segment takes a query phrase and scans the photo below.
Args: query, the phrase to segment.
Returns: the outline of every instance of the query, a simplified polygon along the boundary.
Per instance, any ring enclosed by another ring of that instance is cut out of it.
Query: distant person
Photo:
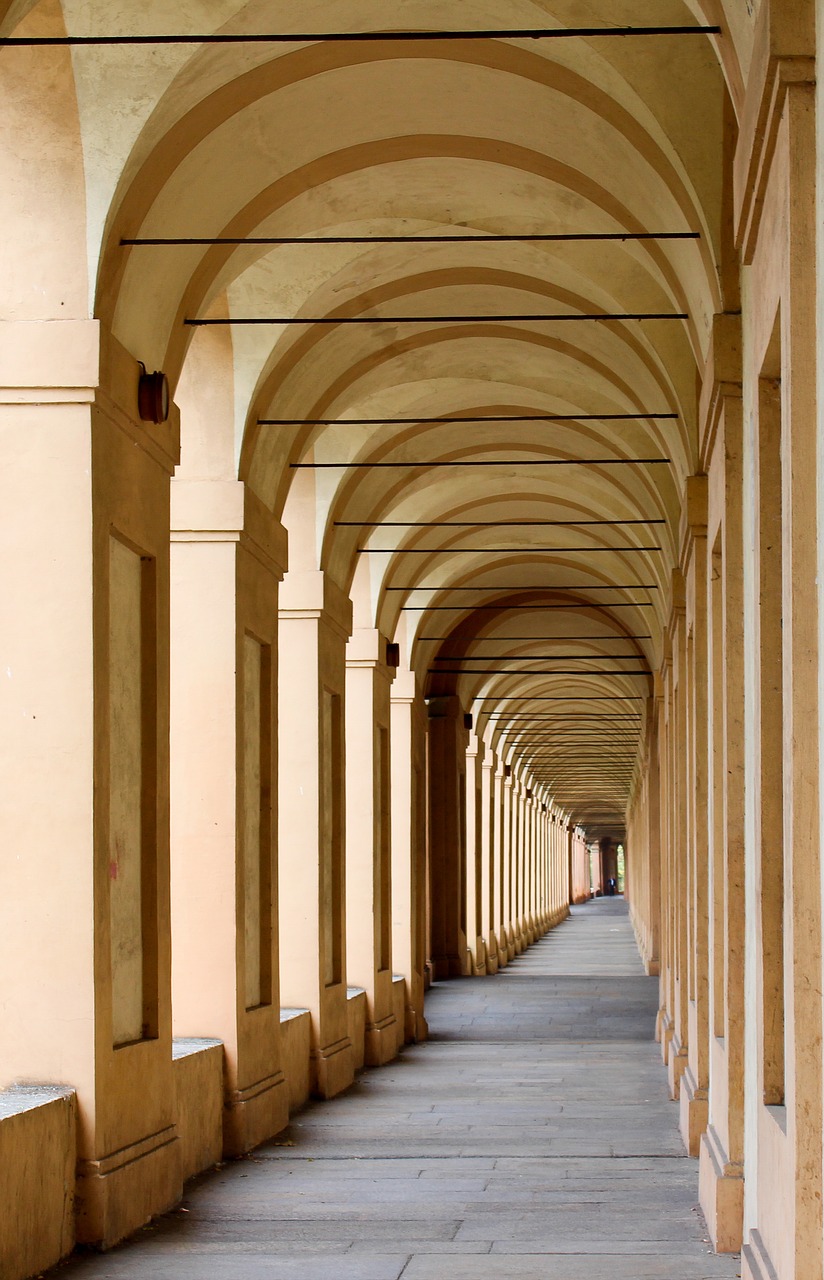
[[[616,891],[616,880],[613,878],[608,878],[608,892],[609,896],[614,896]]]

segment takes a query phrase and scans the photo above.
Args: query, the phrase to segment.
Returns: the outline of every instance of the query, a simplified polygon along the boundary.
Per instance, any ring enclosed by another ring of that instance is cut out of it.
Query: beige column
[[[669,923],[669,939],[665,1023],[663,1036],[671,1097],[679,1098],[681,1076],[687,1064],[688,1039],[687,938],[687,880],[686,876],[687,834],[686,810],[687,802],[687,647],[685,629],[684,581],[679,571],[673,572],[673,601],[668,634],[672,657],[667,666],[668,718],[667,840]]]
[[[176,1036],[220,1038],[225,1048],[224,1148],[227,1155],[239,1156],[288,1124],[288,1091],[281,1067],[277,929],[276,803],[277,785],[277,594],[286,559],[285,530],[241,482],[176,480],[172,483],[171,612],[171,837],[173,1026]]]
[[[466,756],[467,733],[462,706],[456,697],[439,697],[430,701],[428,727],[429,805],[429,842],[431,959],[436,980],[466,974],[469,968],[466,929]]]
[[[171,1044],[168,831],[168,482],[179,453],[177,414],[157,428],[138,421],[136,363],[93,322],[4,323],[0,375],[2,553],[0,563],[4,653],[3,808],[3,891],[0,900],[0,1086],[17,1081],[72,1084],[79,1098],[78,1233],[80,1241],[109,1245],[173,1204],[180,1192]]]
[[[503,788],[502,855],[503,890],[502,903],[503,922],[502,932],[506,940],[506,952],[508,960],[513,960],[516,954],[512,904],[513,900],[513,791],[514,783],[511,764],[504,766]]]
[[[534,936],[531,924],[530,897],[530,872],[532,841],[532,812],[531,789],[528,784],[528,779],[525,778],[522,802],[523,818],[521,909],[522,928],[525,946],[531,945],[534,940]]]
[[[286,1006],[307,1008],[312,1016],[312,1091],[322,1097],[332,1097],[353,1082],[354,1056],[348,1029],[345,926],[345,755],[344,736],[345,648],[351,629],[351,603],[338,586],[324,572],[288,572],[281,587],[279,618],[279,919],[281,950],[281,999]]]
[[[552,920],[553,924],[557,924],[560,914],[562,899],[562,866],[565,861],[565,854],[563,832],[563,822],[559,813],[555,813],[552,829],[553,850],[552,854],[553,870],[553,891]]]
[[[662,1060],[667,1065],[672,1038],[673,976],[672,935],[673,893],[672,887],[670,826],[671,808],[672,708],[671,703],[672,667],[672,648],[669,636],[665,635],[662,667],[656,679],[656,702],[658,710],[658,745],[660,800],[660,867],[661,887],[659,1007],[656,1023],[656,1038],[660,1040]]]
[[[648,700],[647,735],[647,802],[645,832],[647,851],[647,906],[648,912],[647,945],[644,957],[647,972],[652,976],[659,975],[660,969],[662,881],[661,862],[661,796],[660,757],[658,737],[660,701],[653,697]]]
[[[698,1156],[700,1140],[707,1125],[709,1074],[708,838],[707,723],[708,714],[707,699],[708,668],[707,663],[707,477],[695,476],[688,478],[684,513],[687,647],[686,664],[687,689],[686,726],[687,752],[686,846],[688,935],[687,942],[688,1046],[687,1063],[680,1087],[680,1130],[689,1155]]]
[[[744,1101],[744,845],[744,578],[741,368],[740,316],[718,316],[713,330],[713,366],[716,378],[706,392],[705,431],[714,441],[710,458],[709,518],[710,567],[708,591],[710,797],[708,831],[709,841],[710,1052],[709,1115],[707,1129],[701,1141],[699,1173],[700,1200],[714,1246],[721,1253],[741,1250],[743,1226]]]
[[[346,649],[346,691],[345,708],[346,758],[350,763],[346,770],[346,980],[366,990],[367,1006],[365,1061],[368,1066],[382,1065],[397,1055],[398,1030],[393,1009],[391,835],[390,687],[394,672],[386,663],[387,639],[374,629],[355,629]]]
[[[534,872],[536,832],[536,802],[531,788],[529,789],[527,802],[528,814],[528,838],[525,879],[526,895],[525,910],[527,931],[530,944],[534,942],[538,936],[534,896],[534,887],[535,877]]]
[[[770,142],[754,139],[764,184],[744,194],[753,223],[743,295],[744,328],[745,662],[746,995],[744,1240],[741,1271],[746,1280],[760,1280],[772,1268],[781,1278],[822,1278],[822,1056],[819,702],[820,658],[815,593],[818,558],[815,531],[820,497],[818,391],[814,375],[820,338],[816,322],[815,244],[818,224],[814,198],[817,166],[812,6],[769,6],[764,13],[772,52],[788,56],[772,64],[759,114]]]
[[[536,938],[542,936],[544,929],[542,918],[540,895],[540,860],[542,825],[542,805],[539,794],[537,791],[534,796],[533,831],[533,915]]]
[[[505,766],[501,757],[498,755],[493,780],[493,815],[492,834],[493,848],[492,852],[494,887],[493,899],[494,903],[493,919],[498,953],[498,968],[504,968],[509,962],[505,910],[505,891],[506,863],[504,847],[505,812]]]
[[[551,921],[551,891],[550,864],[551,822],[553,818],[553,811],[549,802],[545,804],[543,842],[541,846],[541,879],[543,879],[544,907],[544,927],[549,929]]]
[[[486,953],[486,972],[491,974],[498,971],[498,948],[495,921],[495,899],[496,895],[494,853],[494,834],[496,819],[494,803],[494,776],[498,759],[489,745],[485,744],[481,769],[481,931]]]
[[[397,674],[390,690],[391,744],[392,951],[394,970],[404,977],[406,993],[405,1040],[414,1042],[426,1039],[428,1030],[424,1014],[424,977],[426,962],[426,708],[417,689],[414,672],[405,669]]]
[[[514,936],[515,954],[521,954],[527,945],[524,929],[523,904],[524,834],[524,784],[520,773],[514,769],[515,779],[512,795],[513,799],[512,812],[513,817],[512,858],[512,917]]]
[[[536,915],[536,930],[539,937],[546,933],[547,925],[545,906],[544,881],[544,858],[546,815],[546,804],[541,790],[536,801],[536,839],[535,862],[535,893]]]
[[[472,974],[479,975],[486,974],[486,946],[483,935],[482,896],[483,875],[482,856],[483,822],[482,795],[482,770],[485,748],[484,744],[474,732],[470,732],[466,755],[466,889],[466,903],[465,907],[467,939]]]

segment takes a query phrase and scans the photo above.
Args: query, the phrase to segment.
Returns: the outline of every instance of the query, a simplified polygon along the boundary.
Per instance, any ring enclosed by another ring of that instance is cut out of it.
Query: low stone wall
[[[311,1016],[307,1009],[281,1008],[280,1012],[281,1024],[281,1044],[282,1068],[287,1080],[290,1115],[306,1103],[310,1095]]]
[[[365,1059],[365,1046],[367,1011],[366,993],[364,989],[356,987],[348,987],[347,994],[348,1030],[353,1049],[354,1067],[356,1072],[363,1068]]]
[[[0,1092],[0,1246],[0,1276],[5,1280],[22,1280],[55,1264],[72,1251],[75,1241],[74,1213],[77,1109],[74,1091],[69,1088],[22,1086]]]
[[[181,1172],[184,1181],[218,1163],[222,1159],[223,1143],[223,1046],[221,1041],[210,1039],[175,1039],[173,1043],[173,1072],[176,1095],[178,1144]]]
[[[75,1174],[77,1159],[77,1104],[74,1089],[48,1086],[19,1086],[0,1092],[0,1280],[24,1280],[59,1263],[75,1246]],[[223,1043],[217,1039],[180,1038],[173,1041],[173,1076],[176,1102],[177,1154],[182,1181],[189,1179],[219,1163],[223,1156],[224,1056]],[[280,1009],[282,1067],[287,1080],[290,1115],[308,1103],[311,1086],[311,1018],[307,1009]],[[360,988],[348,988],[348,1027],[357,1071],[364,1066],[367,1008],[366,992]],[[403,976],[395,976],[391,987],[400,1048],[404,1040],[406,985]]]
[[[406,981],[402,975],[393,975],[392,987],[393,1011],[396,1022],[396,1028],[397,1052],[402,1048],[406,1040]]]

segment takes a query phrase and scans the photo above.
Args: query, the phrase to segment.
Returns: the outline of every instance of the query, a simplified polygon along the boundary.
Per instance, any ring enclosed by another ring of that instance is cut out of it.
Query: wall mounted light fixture
[[[139,362],[141,371],[138,384],[138,411],[141,420],[158,424],[166,422],[169,416],[170,404],[169,386],[167,376],[161,371],[148,372],[144,364]]]

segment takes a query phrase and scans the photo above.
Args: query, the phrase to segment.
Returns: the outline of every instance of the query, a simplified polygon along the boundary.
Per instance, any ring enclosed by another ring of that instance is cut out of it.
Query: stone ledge
[[[75,1090],[63,1086],[19,1085],[0,1092],[0,1203],[3,1207],[3,1230],[0,1234],[0,1274],[4,1280],[21,1280],[54,1265],[71,1252],[75,1242],[74,1208],[77,1114]]]

